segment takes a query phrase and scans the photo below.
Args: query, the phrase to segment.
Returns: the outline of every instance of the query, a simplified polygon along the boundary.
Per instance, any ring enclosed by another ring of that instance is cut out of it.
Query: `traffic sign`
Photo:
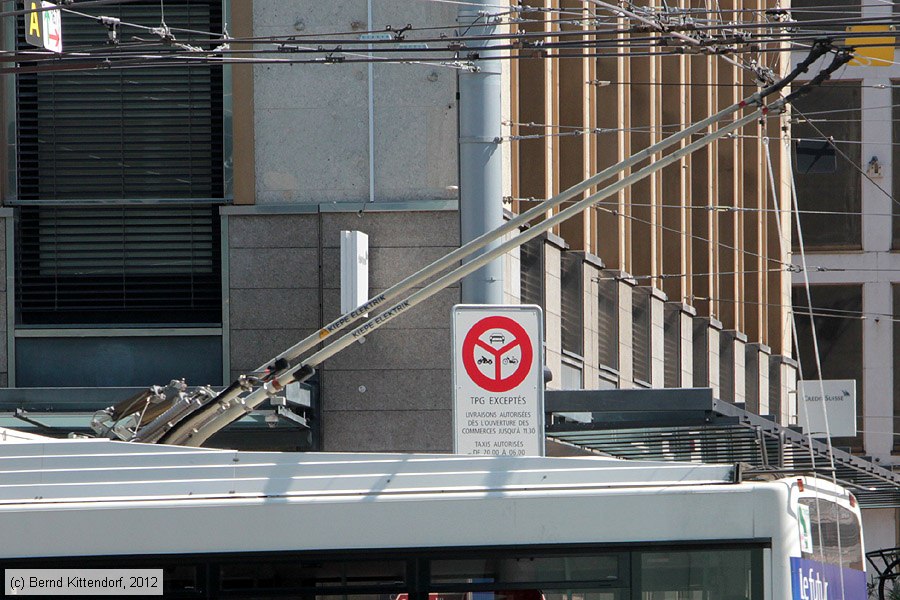
[[[543,366],[542,355],[543,339],[542,312],[539,306],[459,305],[453,309],[454,452],[464,454],[495,456],[513,455],[540,456],[544,455]]]
[[[43,36],[44,48],[57,53],[62,53],[63,48],[62,35],[62,26],[61,11],[53,4],[44,0],[42,3],[44,9],[43,16]]]
[[[25,23],[25,34],[27,43],[37,47],[44,48],[44,37],[43,33],[44,23],[42,8],[44,4],[38,0],[29,0],[26,4],[27,11],[24,15]]]
[[[25,32],[26,42],[31,45],[58,53],[62,52],[63,47],[62,34],[62,23],[61,12],[55,4],[46,1],[28,0],[26,4],[27,11],[24,16],[25,20]]]
[[[488,392],[508,392],[523,382],[531,369],[534,349],[532,340],[523,327],[514,320],[505,316],[493,315],[480,320],[466,335],[462,348],[462,358],[466,373],[475,384]]]

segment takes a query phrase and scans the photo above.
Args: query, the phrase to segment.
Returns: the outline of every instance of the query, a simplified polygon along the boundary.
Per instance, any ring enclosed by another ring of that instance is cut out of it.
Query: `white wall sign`
[[[543,329],[541,308],[536,306],[459,305],[453,308],[452,323],[453,345],[454,452],[460,454],[498,456],[544,456],[543,373]]]
[[[341,231],[341,313],[345,314],[366,303],[369,299],[369,242],[367,234],[357,231]]]
[[[856,380],[810,380],[798,382],[798,424],[814,437],[827,437],[826,431],[833,437],[853,437],[857,435],[856,403]],[[823,403],[822,394],[824,389],[825,400]],[[827,408],[827,427],[826,429],[826,410]]]

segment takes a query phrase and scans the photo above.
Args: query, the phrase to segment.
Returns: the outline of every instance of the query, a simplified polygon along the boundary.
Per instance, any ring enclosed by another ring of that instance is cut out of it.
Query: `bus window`
[[[840,566],[860,571],[864,570],[861,530],[857,515],[850,510],[836,503],[823,499],[801,498],[799,502],[809,508],[813,542],[813,553],[802,553],[803,558]]]
[[[639,593],[635,597],[644,600],[757,600],[762,598],[761,549],[751,548],[747,549],[650,551],[639,553],[636,563],[638,569]]]
[[[431,564],[432,584],[470,583],[475,582],[516,583],[545,582],[597,582],[611,585],[626,580],[622,563],[626,560],[623,555],[614,553],[592,555],[495,557],[456,559],[434,559]],[[518,598],[514,600],[528,600]]]

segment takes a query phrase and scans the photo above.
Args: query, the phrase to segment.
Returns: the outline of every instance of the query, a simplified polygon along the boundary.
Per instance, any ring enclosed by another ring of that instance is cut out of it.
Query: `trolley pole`
[[[481,60],[476,62],[474,70],[462,70],[458,77],[459,101],[459,205],[461,246],[503,225],[502,196],[502,89],[500,60],[484,60],[485,56],[496,57],[500,52],[478,49]],[[495,260],[462,280],[462,302],[468,304],[503,304],[503,283],[502,260]],[[474,36],[489,36],[497,31],[499,22],[497,3],[493,0],[475,0],[462,5],[458,13],[460,34]],[[497,240],[468,259],[470,261],[498,246],[501,240]],[[478,45],[485,48],[496,44],[490,39]]]

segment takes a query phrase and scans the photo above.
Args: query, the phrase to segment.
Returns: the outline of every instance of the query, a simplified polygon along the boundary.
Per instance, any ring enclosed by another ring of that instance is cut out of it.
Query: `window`
[[[813,553],[802,553],[803,558],[827,563],[861,571],[864,569],[862,549],[862,538],[859,520],[853,512],[831,501],[813,498],[801,498],[798,503],[809,507],[813,547]]]
[[[816,250],[841,249],[860,249],[862,245],[861,222],[861,144],[861,90],[858,82],[835,82],[826,84],[799,98],[793,103],[796,122],[791,131],[795,141],[795,174],[803,240],[806,248]],[[822,137],[833,137],[837,149],[835,172],[802,172],[800,168],[810,163],[797,156],[797,142],[827,144],[822,150],[835,150]],[[797,248],[799,237],[794,222],[793,241]]]
[[[223,68],[200,65],[19,74],[17,78],[16,133],[16,197],[8,199],[18,205],[16,236],[16,318],[19,326],[171,326],[221,323],[221,268],[218,205],[226,200]],[[179,30],[222,32],[221,0],[166,0],[165,23],[179,35]],[[149,27],[158,27],[162,19],[158,0],[85,7],[83,11]],[[108,29],[93,19],[71,12],[62,12],[67,48],[106,46]],[[24,20],[19,20],[19,46],[24,47]]]
[[[664,331],[664,386],[668,388],[682,387],[682,312],[681,307],[676,304],[666,304],[665,308]]]
[[[634,289],[633,300],[633,376],[635,381],[649,385],[651,381],[651,296],[650,289],[638,287]]]
[[[791,15],[795,20],[806,22],[802,29],[832,29],[836,26],[832,23],[811,24],[807,22],[849,18],[860,16],[860,2],[856,0],[792,0],[790,4]]]
[[[17,76],[17,126],[18,198],[19,202],[142,199],[224,198],[223,78],[221,68],[176,66],[172,67],[48,72]],[[222,32],[222,13],[220,0],[166,0],[165,17],[168,27],[215,32]],[[94,20],[63,11],[63,27],[69,49],[106,46],[108,29]],[[78,11],[119,18],[123,21],[157,28],[160,24],[160,2],[149,0],[144,2],[87,7]],[[20,46],[24,48],[24,21],[18,18]]]
[[[583,257],[576,253],[562,252],[561,269],[561,339],[562,350],[580,356],[584,354],[583,342],[584,322],[583,314],[584,306],[584,278]]]
[[[4,200],[16,207],[15,236],[15,370],[13,384],[19,387],[134,386],[183,377],[190,382],[219,384],[224,376],[222,320],[222,268],[219,208],[229,196],[225,67],[198,64],[108,69],[44,71],[18,74],[15,79],[15,155]],[[108,28],[92,17],[104,16],[147,27],[146,38],[164,22],[159,0],[140,0],[124,3],[108,3],[62,12],[67,50],[108,47]],[[199,44],[198,38],[217,39],[223,30],[223,0],[166,0],[164,21],[180,42]],[[119,52],[144,52],[131,42],[137,31],[121,28]],[[25,49],[24,20],[17,18],[19,48]],[[54,371],[40,368],[41,358],[66,366]]]
[[[645,600],[688,598],[756,599],[763,597],[760,553],[741,549],[712,551],[704,550],[667,552],[641,552],[639,562],[640,594],[635,597]]]
[[[817,285],[811,287],[812,309],[812,321],[815,326],[822,372],[817,371],[812,336],[812,328],[805,288],[797,285],[793,290],[793,307],[797,330],[796,343],[804,380],[825,379],[853,379],[857,381],[857,430],[864,430],[861,419],[864,404],[862,380],[863,347],[862,310],[862,285]],[[851,446],[856,449],[862,449],[862,435],[855,438],[833,438],[833,444],[841,446]]]
[[[615,278],[601,274],[598,283],[598,336],[599,340],[598,351],[598,366],[618,371],[618,345],[619,341],[618,326],[618,289],[619,283]]]
[[[21,207],[18,224],[17,323],[26,326],[52,325],[177,324],[217,324],[221,322],[221,276],[218,217],[209,205],[160,207],[162,206],[92,206]]]
[[[719,338],[719,354],[720,376],[719,384],[720,394],[720,398],[728,402],[734,402],[735,398],[735,337],[734,332],[728,331],[726,332],[721,332]]]
[[[545,273],[544,260],[544,239],[539,236],[527,242],[520,247],[521,303],[544,306],[544,277]]]

